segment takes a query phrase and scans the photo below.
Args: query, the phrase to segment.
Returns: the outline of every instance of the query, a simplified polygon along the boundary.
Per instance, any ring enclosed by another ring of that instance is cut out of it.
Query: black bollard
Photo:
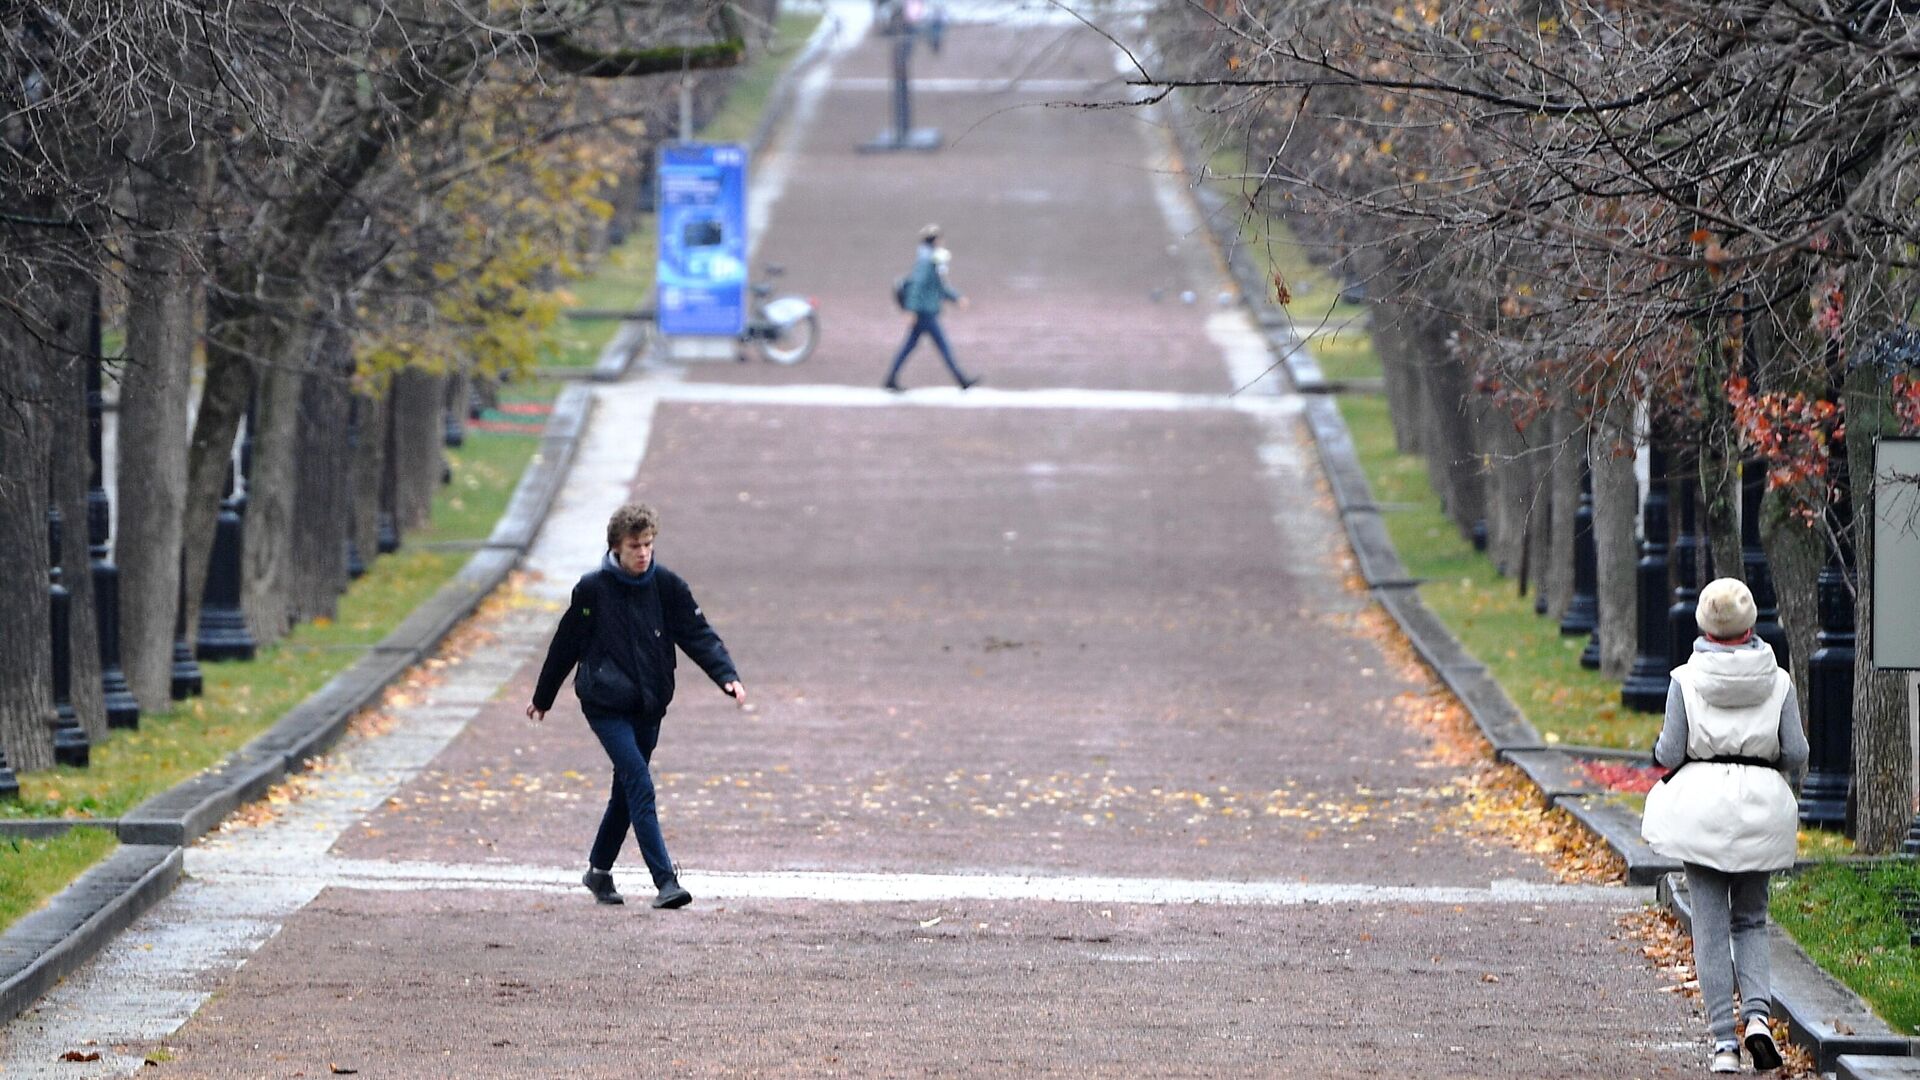
[[[1852,778],[1852,711],[1855,645],[1853,596],[1844,562],[1847,553],[1832,550],[1816,581],[1820,624],[1815,650],[1809,658],[1807,695],[1808,705],[1807,725],[1810,748],[1809,768],[1800,800],[1800,821],[1811,826],[1834,828],[1846,825],[1848,796]]]
[[[1703,583],[1700,568],[1703,554],[1707,546],[1701,533],[1697,511],[1698,499],[1697,473],[1690,478],[1684,474],[1677,480],[1679,524],[1672,551],[1672,559],[1674,586],[1667,614],[1669,625],[1668,669],[1684,664],[1692,652],[1693,643],[1698,634],[1696,615],[1700,590]]]
[[[1582,454],[1578,504],[1574,517],[1574,588],[1566,611],[1560,624],[1559,631],[1564,637],[1595,633],[1598,623],[1597,575],[1597,558],[1593,534],[1593,503],[1590,468],[1587,458]],[[1598,663],[1596,638],[1594,647],[1596,654],[1594,667]]]
[[[1668,600],[1668,504],[1664,455],[1656,444],[1649,445],[1649,486],[1643,507],[1641,556],[1636,567],[1637,640],[1636,655],[1621,691],[1622,705],[1635,711],[1656,713],[1664,711],[1670,681]]]
[[[0,750],[0,800],[17,800],[19,795],[19,785],[16,775],[9,765],[5,755],[4,750]]]
[[[186,639],[186,576],[183,569],[180,575],[172,664],[170,678],[170,698],[177,701],[204,693],[203,674]]]
[[[1778,599],[1761,539],[1760,526],[1766,469],[1763,462],[1750,460],[1741,465],[1741,528],[1743,576],[1755,600],[1757,615],[1754,633],[1773,648],[1777,662],[1783,669],[1789,665],[1789,639],[1779,620]]]
[[[444,446],[452,448],[463,447],[465,431],[463,411],[459,408],[449,407],[445,410],[443,439]]]
[[[50,552],[50,631],[52,638],[52,683],[54,714],[50,721],[55,762],[62,765],[86,767],[90,760],[90,740],[71,702],[70,594],[64,585],[61,565],[62,517],[57,508],[50,503],[47,516]]]
[[[199,659],[212,661],[252,659],[256,649],[241,608],[242,568],[244,549],[243,497],[236,492],[233,468],[229,466],[226,495],[219,512],[200,613],[196,652]]]
[[[1477,552],[1486,552],[1489,541],[1488,525],[1485,519],[1477,519],[1470,528],[1470,539],[1473,549]]]
[[[87,410],[89,433],[90,477],[87,498],[88,539],[106,720],[110,729],[138,729],[141,712],[121,668],[118,617],[118,570],[110,560],[111,508],[104,486],[103,440],[104,410],[100,323],[96,304],[91,330],[92,356],[87,375]]]

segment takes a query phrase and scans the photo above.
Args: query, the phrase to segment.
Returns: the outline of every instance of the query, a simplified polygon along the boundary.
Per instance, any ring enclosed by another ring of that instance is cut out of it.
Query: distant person
[[[607,523],[607,552],[599,568],[581,577],[555,631],[526,716],[537,723],[545,717],[568,673],[578,664],[575,690],[589,725],[614,767],[612,788],[582,881],[602,904],[624,904],[610,874],[630,826],[657,891],[654,908],[681,908],[693,898],[679,883],[659,825],[650,764],[665,713],[674,695],[675,646],[686,652],[722,690],[743,704],[747,696],[722,640],[710,626],[683,579],[653,559],[660,521],[657,512],[645,503],[620,506]]]
[[[939,243],[940,231],[938,225],[929,225],[920,232],[920,243],[912,269],[896,286],[896,301],[910,315],[909,331],[883,384],[884,389],[897,392],[903,390],[897,378],[909,355],[923,335],[930,337],[956,382],[963,391],[980,382],[979,377],[967,377],[957,366],[939,320],[944,301],[954,301],[962,310],[968,307],[968,301],[952,289],[947,280],[947,269],[951,256]]]
[[[1782,1059],[1768,1027],[1771,995],[1767,889],[1771,872],[1791,867],[1797,854],[1798,796],[1810,755],[1790,677],[1778,665],[1772,648],[1753,634],[1757,606],[1746,584],[1722,577],[1702,589],[1695,614],[1701,632],[1687,663],[1673,670],[1664,723],[1655,748],[1655,761],[1673,771],[1648,794],[1641,832],[1655,851],[1682,861],[1692,904],[1693,954],[1713,1042],[1711,1072],[1738,1073],[1742,1039],[1757,1072],[1779,1068]],[[1737,985],[1742,1021],[1736,1026],[1734,994]]]

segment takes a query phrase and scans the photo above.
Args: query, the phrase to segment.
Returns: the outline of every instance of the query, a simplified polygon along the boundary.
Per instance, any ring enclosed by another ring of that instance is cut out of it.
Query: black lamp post
[[[1676,481],[1679,498],[1679,526],[1673,547],[1674,585],[1671,604],[1667,612],[1669,627],[1668,669],[1686,662],[1697,634],[1696,610],[1702,584],[1700,566],[1706,546],[1699,527],[1697,469],[1690,479],[1683,469]]]
[[[17,778],[7,761],[4,750],[0,750],[0,800],[14,800],[18,798],[19,792],[19,786]]]
[[[246,625],[241,605],[244,526],[241,512],[244,508],[244,497],[237,488],[234,467],[230,462],[227,475],[227,494],[220,507],[200,615],[196,651],[198,658],[211,661],[252,659],[257,646]]]
[[[940,130],[933,128],[916,128],[912,126],[910,87],[911,60],[915,44],[923,33],[927,33],[930,46],[938,51],[938,26],[922,26],[923,21],[908,17],[907,0],[881,0],[875,7],[882,33],[892,40],[891,67],[891,127],[857,148],[864,152],[911,150],[930,151],[939,149],[943,142]]]
[[[87,408],[90,466],[87,512],[88,535],[106,721],[110,729],[137,729],[141,712],[122,670],[120,656],[118,570],[110,560],[111,507],[104,485],[103,439],[104,415],[101,326],[96,295],[90,326],[90,349],[92,354],[87,373]]]
[[[1778,599],[1761,539],[1760,526],[1766,471],[1763,462],[1749,460],[1741,465],[1741,528],[1743,576],[1754,598],[1757,611],[1754,633],[1773,648],[1777,662],[1783,668],[1788,666],[1790,654],[1788,636],[1779,621]]]
[[[1584,453],[1581,462],[1578,505],[1574,517],[1574,590],[1559,626],[1560,635],[1567,636],[1596,633],[1598,624],[1597,561],[1593,532],[1593,504],[1590,465]]]
[[[70,593],[64,585],[61,561],[62,517],[57,507],[50,501],[47,517],[50,555],[50,631],[52,639],[52,685],[54,712],[51,721],[54,757],[58,764],[85,768],[90,762],[90,740],[79,720],[71,700],[71,694]]]
[[[1854,610],[1844,551],[1832,550],[1817,579],[1817,595],[1820,626],[1808,668],[1808,733],[1810,748],[1809,768],[1800,801],[1800,819],[1806,824],[1821,827],[1842,827],[1846,824],[1848,795],[1852,779],[1852,709],[1855,654]]]
[[[1670,679],[1668,600],[1668,498],[1666,490],[1665,457],[1657,443],[1649,443],[1649,486],[1643,507],[1641,556],[1636,566],[1637,652],[1622,688],[1621,700],[1624,707],[1643,712],[1664,712]]]
[[[204,693],[203,674],[187,641],[186,632],[186,614],[187,606],[185,567],[180,573],[172,663],[170,678],[170,698],[177,701]]]

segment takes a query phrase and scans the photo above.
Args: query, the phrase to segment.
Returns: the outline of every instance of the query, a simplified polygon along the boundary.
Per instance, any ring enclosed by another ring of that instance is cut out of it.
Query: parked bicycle
[[[751,284],[752,310],[739,339],[744,346],[750,344],[763,360],[782,365],[794,365],[806,360],[815,349],[819,336],[818,310],[812,299],[796,295],[772,296],[773,286],[765,281]],[[784,273],[784,267],[768,265],[763,268],[763,277],[776,278]],[[743,361],[747,359],[744,347],[738,357]]]

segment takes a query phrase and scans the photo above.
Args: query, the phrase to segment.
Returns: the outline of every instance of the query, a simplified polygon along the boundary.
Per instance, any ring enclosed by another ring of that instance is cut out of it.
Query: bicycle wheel
[[[776,327],[770,335],[756,338],[755,344],[763,359],[769,362],[784,365],[798,364],[808,358],[814,350],[818,341],[819,327],[817,312],[809,312],[804,318]]]

